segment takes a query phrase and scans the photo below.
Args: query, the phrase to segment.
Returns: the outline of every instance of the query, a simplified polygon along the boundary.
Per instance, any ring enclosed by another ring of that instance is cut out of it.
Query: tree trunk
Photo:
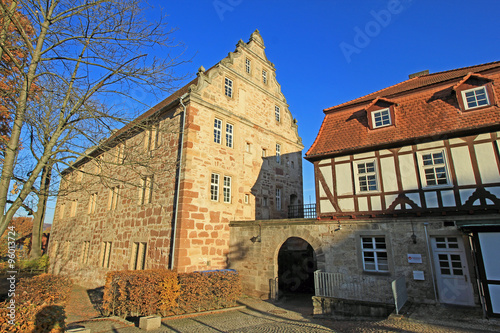
[[[43,168],[41,178],[41,184],[40,189],[38,195],[38,199],[37,210],[34,214],[32,234],[32,242],[30,254],[30,258],[34,259],[38,258],[42,256],[42,244],[43,228],[44,220],[49,194],[49,190],[51,179],[52,169],[53,163],[49,161],[48,165]]]

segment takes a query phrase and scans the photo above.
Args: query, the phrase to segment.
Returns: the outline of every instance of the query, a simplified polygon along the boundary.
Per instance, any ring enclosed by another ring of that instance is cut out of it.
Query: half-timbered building
[[[318,218],[338,223],[337,239],[331,241],[331,257],[325,263],[325,271],[344,273],[364,279],[385,279],[389,281],[405,275],[410,299],[423,302],[435,302],[473,306],[481,304],[490,315],[500,314],[500,267],[497,256],[500,251],[500,160],[499,155],[500,133],[500,109],[498,103],[500,91],[500,61],[481,65],[430,74],[426,71],[413,75],[406,81],[359,98],[324,110],[325,116],[316,140],[306,154],[306,159],[314,163]]]

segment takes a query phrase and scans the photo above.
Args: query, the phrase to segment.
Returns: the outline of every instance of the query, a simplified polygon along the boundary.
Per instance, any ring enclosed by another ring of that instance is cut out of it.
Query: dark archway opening
[[[291,237],[286,240],[281,247],[278,254],[278,285],[280,294],[314,294],[314,272],[317,268],[315,252],[310,244],[301,238],[295,237]]]

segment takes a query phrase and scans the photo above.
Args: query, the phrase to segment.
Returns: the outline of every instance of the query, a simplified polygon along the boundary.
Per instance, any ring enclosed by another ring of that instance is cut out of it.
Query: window
[[[484,86],[482,87],[476,88],[468,90],[462,91],[462,95],[465,103],[465,109],[471,109],[489,105],[490,104],[489,102],[487,93],[485,88]]]
[[[124,160],[125,152],[125,145],[123,142],[116,147],[116,158],[115,163],[118,164],[123,164]]]
[[[277,188],[276,191],[276,210],[281,211],[282,209],[281,193],[281,189],[279,188]]]
[[[361,237],[362,248],[363,268],[365,271],[378,272],[388,272],[389,270],[387,254],[386,242],[384,237]]]
[[[294,161],[291,161],[291,168],[294,169],[295,167]]]
[[[251,152],[251,144],[247,142],[245,144],[245,151],[249,153]]]
[[[378,191],[376,170],[375,161],[365,161],[363,162],[359,162],[355,164],[355,168],[356,178],[355,180],[358,192],[369,192]]]
[[[144,242],[134,242],[133,244],[131,258],[130,268],[133,270],[143,270],[145,269],[146,253],[147,244]]]
[[[231,79],[225,78],[225,95],[229,97],[232,97],[233,93],[233,83]]]
[[[96,167],[96,174],[101,174],[102,170],[103,161],[104,159],[104,155],[100,155],[95,159]]]
[[[231,177],[227,176],[224,176],[223,191],[223,199],[224,203],[230,203],[231,201]]]
[[[76,216],[78,201],[76,200],[74,200],[71,202],[71,206],[70,217],[74,217]]]
[[[279,106],[275,106],[275,117],[276,121],[280,122],[280,108]]]
[[[262,199],[262,205],[263,207],[267,207],[268,205],[268,197],[264,196]]]
[[[281,146],[280,144],[276,144],[276,163],[281,164]]]
[[[262,157],[267,157],[267,150],[263,148],[262,151]]]
[[[218,201],[219,191],[219,176],[218,174],[212,173],[211,178],[211,200],[214,201]]]
[[[147,176],[142,178],[141,179],[141,186],[139,189],[139,205],[142,205],[151,203],[152,199],[153,187],[153,177],[151,176]]]
[[[90,241],[84,241],[82,245],[82,249],[80,261],[82,264],[86,264],[88,263],[89,251],[90,245]]]
[[[64,203],[60,205],[59,215],[59,219],[63,219],[65,210],[65,205]]]
[[[99,261],[99,265],[100,267],[109,268],[110,259],[112,242],[108,241],[106,242],[102,242],[101,245],[101,249]]]
[[[249,203],[249,194],[245,194],[244,197],[244,203],[247,204]]]
[[[386,109],[371,112],[373,125],[373,128],[376,128],[388,126],[392,124],[391,119],[390,113],[390,109],[386,107]]]
[[[420,168],[422,182],[424,186],[434,186],[445,185],[449,184],[446,164],[444,151],[439,151],[437,152],[433,152],[420,155],[421,162],[421,170]]]
[[[251,71],[251,60],[247,58],[245,62],[245,65],[246,73],[250,73]]]
[[[97,193],[94,193],[90,195],[89,201],[88,214],[91,214],[95,213],[96,206],[97,200]]]
[[[222,124],[222,120],[215,118],[214,123],[214,142],[220,144],[221,142],[221,134]]]
[[[119,186],[116,186],[109,189],[108,206],[108,210],[115,210],[117,207],[119,191]]]
[[[227,124],[226,122],[226,146],[230,148],[234,147],[233,146],[233,125],[231,124]]]
[[[264,70],[262,70],[262,79],[264,84],[267,84],[267,72]]]
[[[147,129],[145,133],[145,137],[144,148],[146,152],[154,150],[157,148],[158,140],[158,125],[153,125],[151,128]]]
[[[63,258],[65,259],[69,259],[70,245],[70,241],[66,241],[64,244],[63,254]]]

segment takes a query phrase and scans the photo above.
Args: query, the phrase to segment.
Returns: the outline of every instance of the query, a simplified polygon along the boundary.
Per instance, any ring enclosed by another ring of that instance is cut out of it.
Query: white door
[[[431,237],[438,290],[439,297],[439,301],[443,303],[472,306],[474,305],[473,287],[471,282],[462,239],[455,236],[444,236],[440,237]]]

